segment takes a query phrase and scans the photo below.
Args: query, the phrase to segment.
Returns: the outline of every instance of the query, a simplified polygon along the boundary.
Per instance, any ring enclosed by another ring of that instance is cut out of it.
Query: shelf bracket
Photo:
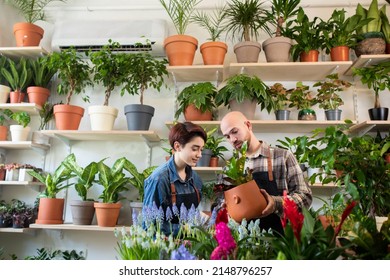
[[[218,89],[220,78],[221,78],[221,74],[219,70],[216,70],[216,86]]]
[[[334,67],[330,74],[338,73],[337,72],[337,70],[341,67],[338,65]]]
[[[369,59],[364,63],[362,67],[366,67],[370,65],[372,61],[371,57],[370,59]]]
[[[245,67],[243,67],[245,66],[241,67],[240,72],[240,74],[245,74],[246,70],[245,72]]]

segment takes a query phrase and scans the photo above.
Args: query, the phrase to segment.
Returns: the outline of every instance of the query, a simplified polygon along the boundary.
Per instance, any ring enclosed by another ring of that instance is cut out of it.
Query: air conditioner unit
[[[72,46],[81,52],[88,50],[96,51],[102,48],[102,46],[107,45],[109,39],[120,44],[121,48],[115,51],[135,52],[140,51],[150,51],[153,56],[165,56],[163,45],[164,40],[167,36],[168,31],[166,21],[162,19],[144,20],[111,20],[98,19],[94,20],[87,20],[71,19],[69,20],[56,22],[53,33],[52,42],[52,50],[58,52]]]

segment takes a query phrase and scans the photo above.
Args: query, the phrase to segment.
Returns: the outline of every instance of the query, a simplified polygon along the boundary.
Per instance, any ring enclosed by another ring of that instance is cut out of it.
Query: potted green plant
[[[131,174],[132,178],[129,179],[130,185],[131,185],[138,190],[138,197],[137,201],[132,201],[130,202],[130,206],[133,216],[133,213],[137,215],[141,212],[143,206],[144,192],[144,182],[157,167],[158,166],[151,166],[144,169],[143,171],[139,172],[136,167],[131,161],[127,160],[126,159],[124,166],[125,170],[126,170]]]
[[[358,41],[355,47],[355,52],[358,57],[363,54],[384,54],[386,50],[386,43],[382,29],[382,19],[381,14],[386,11],[386,6],[384,5],[379,9],[377,0],[372,0],[370,4],[368,9],[364,8],[359,2],[357,5],[356,10],[356,14],[360,16],[362,20],[365,19],[371,19],[368,23],[362,26],[356,31],[359,36]]]
[[[203,59],[204,65],[223,65],[226,53],[227,53],[228,47],[226,43],[219,41],[222,33],[224,30],[223,24],[226,5],[225,5],[220,8],[216,7],[211,14],[209,14],[203,11],[196,11],[194,16],[192,20],[207,31],[210,37],[206,40],[210,40],[200,45],[200,50]]]
[[[10,127],[11,137],[12,141],[25,141],[29,138],[29,134],[32,128],[28,127],[29,122],[30,124],[31,119],[30,115],[27,112],[23,111],[14,112],[9,109],[5,109],[3,113],[9,117],[9,118],[17,123],[16,125],[10,125]]]
[[[16,62],[8,58],[6,63],[7,65],[6,67],[1,69],[2,74],[9,84],[11,88],[10,97],[10,103],[19,103],[23,102],[25,95],[25,91],[31,80],[31,70],[27,61],[23,56]]]
[[[384,36],[386,43],[386,54],[390,54],[390,22],[388,16],[386,15],[386,11],[381,9],[381,10],[382,30],[381,30],[384,35]]]
[[[91,121],[91,130],[112,130],[116,118],[118,114],[118,109],[109,105],[109,100],[115,89],[122,86],[126,82],[129,70],[128,64],[129,54],[115,51],[116,49],[120,48],[120,44],[118,42],[114,42],[110,39],[107,45],[104,45],[100,50],[89,52],[89,57],[92,63],[93,82],[100,84],[105,88],[104,102],[102,106],[100,105],[89,106],[88,109]]]
[[[75,182],[74,187],[80,199],[81,200],[72,200],[70,204],[72,212],[73,223],[79,225],[91,225],[95,212],[94,204],[95,200],[88,197],[88,193],[90,189],[94,186],[96,174],[98,173],[98,164],[95,162],[91,162],[86,167],[82,167],[77,163],[75,155],[72,153],[62,163],[70,170],[71,170],[77,179],[76,184]]]
[[[267,62],[290,62],[290,49],[292,45],[292,30],[290,30],[291,26],[293,23],[293,19],[298,13],[298,5],[300,4],[300,0],[271,0],[271,9],[266,10],[266,22],[271,24],[271,26],[275,29],[275,33],[273,33],[268,29],[269,38],[263,42],[262,46],[266,57]]]
[[[9,227],[12,225],[12,220],[11,209],[9,203],[6,203],[6,201],[2,200],[0,202],[0,228],[4,228]]]
[[[124,167],[127,160],[125,157],[123,157],[116,160],[111,167],[105,164],[103,159],[98,162],[98,183],[104,188],[100,196],[101,202],[95,202],[94,205],[96,213],[97,222],[99,226],[106,227],[112,227],[116,225],[119,215],[121,206],[120,199],[120,193],[124,191],[128,190],[127,184],[131,181],[129,181],[130,178],[125,175],[124,171]]]
[[[259,217],[267,204],[266,200],[262,194],[257,184],[253,178],[250,170],[245,168],[245,164],[247,147],[247,142],[245,141],[240,150],[233,150],[233,156],[226,163],[226,167],[222,170],[223,180],[228,183],[219,184],[218,188],[220,188],[223,192],[227,210],[229,214],[236,222],[240,223],[244,219],[249,220],[254,219]]]
[[[268,29],[265,9],[263,7],[263,3],[258,0],[246,0],[242,1],[238,0],[233,0],[227,4],[223,17],[226,21],[225,29],[227,34],[231,37],[233,41],[240,40],[241,42],[234,44],[234,53],[236,54],[237,62],[241,63],[252,62],[257,62],[261,48],[261,44],[257,40],[260,30],[266,30]]]
[[[353,68],[353,76],[360,76],[360,80],[362,84],[367,85],[368,88],[373,90],[375,98],[374,101],[374,107],[368,110],[369,114],[371,120],[387,120],[388,116],[388,107],[381,107],[380,103],[379,94],[382,91],[386,89],[390,89],[390,80],[389,76],[390,68],[390,62],[382,62],[375,65],[358,68]]]
[[[219,135],[216,131],[217,129],[215,128],[208,133],[207,138],[207,140],[205,144],[204,149],[209,149],[211,152],[211,156],[209,166],[212,167],[216,167],[218,166],[219,158],[220,158],[225,161],[223,152],[225,152],[229,150],[224,146],[221,144],[223,143],[225,139],[224,137]]]
[[[301,62],[314,62],[318,61],[319,52],[324,49],[324,43],[322,30],[320,28],[320,23],[322,20],[318,17],[314,17],[313,20],[309,20],[309,19],[302,7],[300,7],[297,14],[296,18],[293,22],[296,24],[291,28],[292,34],[291,40],[292,39],[295,41],[290,50],[290,53],[293,61],[297,61],[299,57]]]
[[[28,175],[29,174],[45,185],[45,189],[39,196],[39,201],[38,218],[36,221],[37,224],[62,224],[63,222],[64,198],[57,198],[57,194],[63,190],[67,189],[71,184],[67,181],[74,177],[71,169],[67,168],[63,162],[66,162],[68,157],[72,157],[72,153],[66,157],[52,173],[48,172],[38,172],[34,170],[28,171]]]
[[[65,104],[56,104],[54,107],[54,112],[57,130],[77,130],[85,111],[82,107],[70,104],[72,96],[84,92],[86,87],[93,85],[90,76],[90,67],[87,62],[83,59],[82,55],[76,51],[74,47],[71,47],[59,53],[55,52],[51,53],[48,58],[48,64],[50,69],[57,72],[60,80],[57,89],[58,95],[66,95],[66,99]],[[86,102],[89,102],[89,96],[85,95],[82,99]]]
[[[289,120],[290,110],[288,110],[290,102],[289,99],[290,92],[280,83],[275,83],[267,89],[268,93],[271,97],[273,100],[273,105],[274,103],[273,109],[275,113],[276,120]]]
[[[27,91],[28,97],[30,103],[34,103],[41,107],[45,104],[47,100],[50,95],[50,91],[48,87],[50,82],[56,71],[52,69],[50,69],[47,63],[48,59],[45,55],[44,57],[39,57],[34,60],[29,60],[30,66],[32,73],[32,84],[27,87]]]
[[[273,99],[268,93],[267,86],[258,76],[251,76],[244,74],[238,74],[228,78],[223,86],[218,92],[215,99],[217,106],[224,105],[234,111],[240,111],[249,119],[254,119],[256,105],[259,104],[261,109],[262,110],[266,109],[269,114],[273,107]]]
[[[11,89],[8,85],[8,84],[2,73],[4,71],[0,70],[0,103],[7,103]],[[3,56],[0,56],[0,69],[7,68],[8,68],[8,64],[7,57]]]
[[[309,86],[305,85],[300,81],[296,83],[296,87],[292,89],[289,89],[290,95],[290,102],[289,108],[296,108],[299,110],[298,115],[298,120],[316,120],[316,112],[311,108],[319,102],[314,96],[313,92],[311,91]]]
[[[8,126],[6,126],[6,123],[8,116],[9,115],[5,113],[3,109],[0,109],[0,141],[5,141],[7,140],[8,132]]]
[[[187,28],[192,21],[192,17],[196,6],[203,0],[160,0],[161,4],[167,13],[173,24],[178,34],[169,36],[164,40],[164,48],[166,52],[170,66],[188,65],[192,65],[193,61],[198,45],[198,41],[195,37],[185,34]]]
[[[358,37],[357,30],[366,24],[371,20],[369,19],[364,19],[359,15],[356,14],[349,17],[346,16],[346,11],[343,9],[335,9],[328,20],[320,23],[320,27],[323,32],[324,37],[325,49],[326,53],[330,55],[332,61],[349,61],[349,49],[355,47],[357,43]]]
[[[164,84],[164,79],[168,74],[166,67],[167,61],[166,59],[158,59],[154,57],[149,53],[143,52],[131,54],[128,60],[128,65],[130,72],[126,78],[126,81],[123,88],[131,95],[140,95],[140,104],[131,104],[125,105],[124,110],[125,115],[126,115],[128,130],[149,130],[150,123],[155,111],[154,107],[144,104],[144,92],[148,89],[154,89],[159,91]]]
[[[213,110],[217,108],[215,103],[215,99],[217,92],[216,86],[210,82],[200,82],[198,83],[194,83],[184,88],[177,96],[178,108],[175,114],[175,118],[178,119],[181,114],[184,114],[185,120],[188,121],[208,121],[213,119]]]
[[[18,9],[24,18],[26,22],[21,22],[14,24],[13,28],[13,32],[15,36],[16,42],[17,47],[34,46],[38,46],[43,36],[44,30],[39,26],[34,23],[40,20],[44,21],[46,20],[45,7],[50,3],[56,1],[63,2],[67,2],[64,0],[5,0],[6,3],[11,5]]]
[[[345,80],[339,79],[338,73],[334,73],[326,76],[325,80],[314,83],[312,87],[318,87],[317,92],[316,99],[318,100],[319,108],[325,109],[325,115],[327,120],[341,120],[341,111],[339,107],[344,104],[342,99],[338,92],[344,91],[352,85],[351,83]]]

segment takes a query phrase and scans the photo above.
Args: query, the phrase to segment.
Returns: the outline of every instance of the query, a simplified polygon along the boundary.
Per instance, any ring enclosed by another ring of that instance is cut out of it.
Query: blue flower
[[[181,244],[179,248],[176,250],[172,251],[171,256],[171,260],[196,260],[197,258],[189,252],[183,244]]]
[[[171,209],[169,208],[171,207],[167,207],[166,214],[165,212],[166,218],[167,221],[171,221],[173,218],[173,214]]]

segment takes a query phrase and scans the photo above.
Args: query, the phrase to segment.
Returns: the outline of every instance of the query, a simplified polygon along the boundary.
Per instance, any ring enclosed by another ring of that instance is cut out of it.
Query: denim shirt
[[[199,175],[189,166],[186,167],[186,180],[182,180],[178,175],[174,161],[174,154],[167,162],[157,168],[144,182],[145,189],[143,206],[151,207],[153,206],[153,202],[155,202],[157,207],[163,204],[167,205],[171,204],[171,183],[173,183],[176,189],[176,194],[187,194],[195,192],[193,186],[197,188],[201,197],[201,191],[203,184]],[[166,235],[170,234],[170,227],[169,222],[164,222],[162,226],[162,230]],[[173,232],[177,233],[179,226],[178,224],[172,224]],[[180,209],[180,204],[176,206]]]

